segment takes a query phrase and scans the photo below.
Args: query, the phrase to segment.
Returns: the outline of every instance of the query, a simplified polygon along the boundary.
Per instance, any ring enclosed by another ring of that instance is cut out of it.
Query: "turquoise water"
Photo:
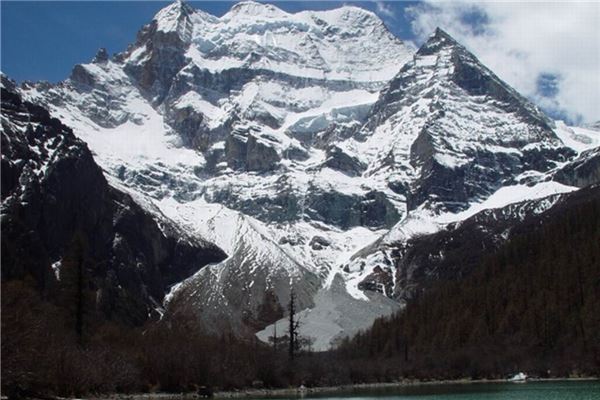
[[[355,392],[351,394],[339,395],[324,394],[317,396],[307,396],[306,398],[312,397],[321,400],[448,400],[473,400],[477,399],[494,400],[600,400],[600,381],[556,381],[552,382],[500,383],[487,383],[428,385],[378,390]]]

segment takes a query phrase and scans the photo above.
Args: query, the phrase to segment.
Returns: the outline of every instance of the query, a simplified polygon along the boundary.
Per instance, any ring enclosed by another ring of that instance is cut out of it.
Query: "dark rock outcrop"
[[[372,228],[390,227],[400,220],[400,215],[396,209],[383,193],[375,191],[368,192],[364,196],[345,194],[333,191],[325,191],[312,189],[305,200],[305,213],[310,219],[319,221],[338,226],[343,229],[347,229],[354,226],[364,226]]]
[[[235,170],[242,170],[262,172],[268,172],[276,169],[280,160],[278,153],[264,138],[258,138],[252,129],[244,130],[239,129],[227,137],[225,149],[225,153],[228,166]]]
[[[556,171],[553,175],[552,179],[564,184],[581,188],[590,185],[600,183],[600,147],[582,152],[579,156]]]
[[[331,245],[330,241],[325,238],[321,236],[315,236],[310,240],[309,245],[313,250],[321,250]]]
[[[252,216],[260,220],[279,223],[295,221],[306,218],[346,229],[356,226],[363,226],[373,228],[391,227],[400,220],[401,215],[384,193],[377,191],[370,191],[363,195],[353,194],[346,194],[335,191],[326,190],[316,187],[311,187],[304,196],[282,183],[278,188],[276,195],[255,196],[249,199],[244,193],[233,192],[228,189],[216,190],[206,194],[209,201],[224,204],[231,208]]]
[[[332,169],[337,170],[349,176],[360,176],[365,169],[365,166],[357,159],[349,155],[337,146],[332,146],[327,149],[327,157],[323,165]]]
[[[98,64],[107,62],[109,60],[109,56],[107,50],[104,48],[100,48],[97,53],[92,62]]]
[[[77,64],[73,69],[70,78],[73,83],[80,85],[89,86],[89,87],[93,86],[96,82],[94,76],[88,72],[84,66]]]
[[[394,279],[389,266],[383,268],[380,266],[376,266],[371,273],[364,278],[358,285],[358,289],[366,291],[378,292],[389,297],[393,296]]]
[[[180,108],[168,108],[165,116],[167,122],[180,136],[185,147],[196,149],[203,151],[207,150],[210,144],[210,136],[207,128],[205,125],[205,118],[203,114],[197,111],[191,106]]]
[[[160,104],[167,94],[175,76],[187,63],[185,53],[189,43],[189,35],[192,28],[190,18],[194,11],[189,5],[179,1],[171,6],[178,8],[174,12],[178,13],[176,30],[166,32],[159,29],[157,21],[153,20],[150,24],[145,25],[139,32],[136,39],[136,43],[123,54],[119,55],[116,59],[122,59],[137,49],[144,48],[144,61],[140,63],[134,62],[126,65],[125,70],[152,99],[153,104]]]

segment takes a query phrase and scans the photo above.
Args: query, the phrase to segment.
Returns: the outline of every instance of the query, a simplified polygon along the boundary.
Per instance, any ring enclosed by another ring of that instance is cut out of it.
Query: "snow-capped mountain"
[[[454,211],[463,209],[473,200],[482,200],[526,170],[544,171],[573,154],[558,138],[552,128],[554,124],[529,102],[498,78],[462,46],[438,28],[382,93],[370,113],[360,136],[370,147],[377,147],[387,140],[388,144],[369,165],[368,175],[395,175],[397,186],[406,194],[408,209],[414,209],[425,202],[439,203],[443,209]]]
[[[598,135],[593,131],[556,124],[479,62],[476,57],[439,28],[417,52],[392,35],[374,13],[349,5],[335,10],[287,13],[270,4],[240,2],[222,17],[215,17],[178,1],[159,11],[127,50],[111,57],[101,49],[91,63],[75,66],[70,78],[60,84],[24,84],[20,93],[30,101],[43,104],[89,146],[110,182],[133,194],[135,201],[155,215],[163,215],[188,234],[214,242],[229,258],[205,268],[173,287],[163,302],[167,313],[190,313],[215,331],[232,330],[238,334],[263,330],[259,337],[266,339],[272,322],[284,317],[290,289],[294,288],[303,312],[303,334],[317,337],[316,348],[323,349],[343,336],[367,327],[377,317],[398,310],[410,284],[398,277],[403,249],[415,235],[433,234],[487,209],[567,192],[597,179]]]

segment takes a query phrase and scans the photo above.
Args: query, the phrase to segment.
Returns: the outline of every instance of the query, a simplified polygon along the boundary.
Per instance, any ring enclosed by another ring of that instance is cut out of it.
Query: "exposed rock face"
[[[559,169],[554,173],[552,179],[567,185],[575,186],[581,188],[590,185],[600,183],[600,148],[594,148],[583,152],[575,159]]]
[[[297,193],[284,183],[276,184],[280,189],[276,194],[248,199],[243,195],[226,190],[206,194],[210,201],[226,205],[242,212],[260,219],[280,223],[292,223],[304,218],[345,229],[355,226],[360,226],[376,228],[393,226],[400,218],[399,212],[383,193],[376,191],[371,191],[362,196],[346,194],[332,191],[323,191],[316,188],[303,195]]]
[[[92,86],[96,83],[94,76],[90,73],[81,65],[76,65],[73,69],[71,75],[71,80],[76,83],[82,85],[88,86]]]
[[[246,164],[248,171],[268,171],[273,170],[279,161],[279,157],[276,151],[273,147],[249,134],[247,143]]]
[[[96,292],[96,308],[107,318],[133,324],[142,324],[159,306],[169,286],[186,278],[208,263],[222,260],[225,255],[219,248],[198,238],[189,237],[163,218],[160,225],[128,195],[109,186],[86,145],[75,137],[70,129],[54,118],[43,108],[22,100],[9,80],[2,78],[2,280],[21,279],[27,276],[33,276],[39,289],[47,293],[52,293],[61,287],[61,267],[73,253],[82,260],[86,277],[92,291]]]
[[[92,62],[95,63],[104,63],[108,61],[109,60],[109,56],[107,50],[104,48],[100,48],[97,53]]]
[[[308,207],[306,214],[310,219],[324,222],[338,226],[343,229],[347,229],[353,226],[363,226],[376,228],[381,226],[390,227],[394,225],[400,218],[399,214],[383,193],[375,191],[372,191],[363,196],[351,196],[333,192],[322,192],[314,191],[309,198],[305,200]]]
[[[160,19],[154,20],[140,30],[135,45],[119,58],[128,58],[134,60],[125,65],[124,70],[133,78],[146,94],[150,96],[153,103],[159,104],[167,94],[174,77],[186,64],[185,50],[189,43],[192,27],[191,16],[195,11],[184,2],[176,2],[163,12],[163,16],[169,23],[168,29],[161,25]]]
[[[327,149],[327,158],[323,165],[351,176],[360,176],[365,169],[365,167],[358,159],[347,154],[341,149],[335,146],[332,146]]]
[[[331,245],[331,244],[326,238],[319,236],[315,236],[310,240],[309,244],[313,250],[321,250]]]
[[[394,285],[394,275],[390,267],[386,267],[376,266],[371,273],[364,278],[357,286],[360,290],[367,291],[377,292],[389,297],[394,297],[393,289]]]
[[[225,146],[225,154],[229,167],[233,169],[240,169],[249,171],[268,172],[273,171],[278,165],[280,158],[273,146],[264,139],[258,138],[252,134],[252,129],[243,131],[241,130],[234,131],[227,139]]]
[[[205,118],[203,114],[198,112],[191,106],[185,107],[174,107],[167,110],[166,119],[169,124],[174,130],[178,132],[182,140],[184,146],[189,147],[194,149],[205,150],[209,147],[210,138],[207,132],[207,128],[204,120]]]

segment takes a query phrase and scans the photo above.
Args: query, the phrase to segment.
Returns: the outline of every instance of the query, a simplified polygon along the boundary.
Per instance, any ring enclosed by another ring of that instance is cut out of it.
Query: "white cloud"
[[[520,92],[547,109],[564,112],[573,120],[580,118],[587,122],[600,120],[600,2],[497,2],[430,2],[409,8],[413,32],[423,40],[438,26],[445,30],[470,50],[486,65]],[[540,74],[551,74],[557,76],[557,92],[551,99],[538,92],[537,81]]]
[[[381,16],[393,19],[396,17],[395,12],[391,6],[387,3],[383,1],[376,1],[376,10],[377,14],[381,15]]]

